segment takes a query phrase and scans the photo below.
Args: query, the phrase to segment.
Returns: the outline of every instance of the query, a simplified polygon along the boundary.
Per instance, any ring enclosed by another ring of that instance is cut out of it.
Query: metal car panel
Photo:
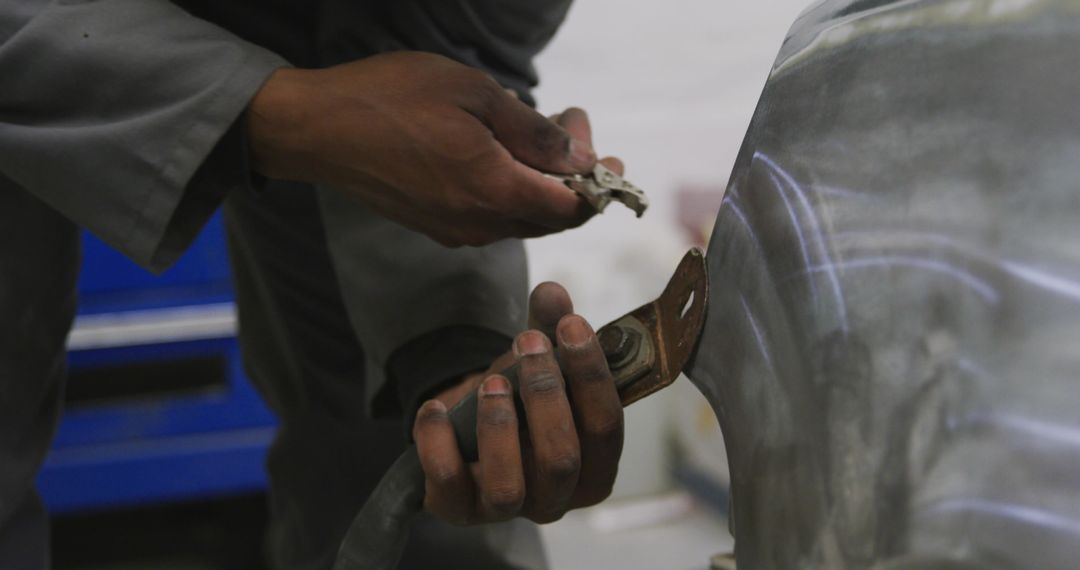
[[[703,336],[688,374],[713,405],[724,432],[732,476],[732,525],[739,568],[756,570],[827,569],[1007,569],[1074,570],[1080,563],[1080,67],[1080,2],[1042,0],[818,1],[799,18],[782,47],[739,155],[709,247],[710,307]]]

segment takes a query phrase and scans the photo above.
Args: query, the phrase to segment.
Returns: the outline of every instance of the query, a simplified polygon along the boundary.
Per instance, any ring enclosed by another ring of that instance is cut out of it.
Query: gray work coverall
[[[377,478],[404,444],[403,429],[418,401],[445,380],[486,366],[524,325],[526,280],[522,245],[513,239],[487,247],[450,250],[371,213],[331,190],[259,179],[250,174],[241,116],[246,104],[274,69],[287,65],[321,67],[399,48],[433,51],[485,69],[524,97],[536,81],[530,59],[550,38],[568,9],[568,0],[446,0],[387,2],[355,0],[188,0],[2,0],[0,16],[0,568],[34,569],[48,567],[47,517],[32,485],[61,410],[65,371],[65,341],[76,307],[76,281],[80,258],[77,227],[84,227],[149,270],[163,271],[183,252],[212,212],[225,201],[246,364],[250,376],[283,423],[269,457],[272,520],[268,538],[273,565],[284,568],[328,568],[346,526]],[[519,523],[487,530],[451,529],[429,520],[420,522],[434,532],[416,532],[410,567],[431,567],[425,553],[445,568],[503,568],[543,566],[534,528]],[[492,532],[512,552],[508,561],[490,549]]]

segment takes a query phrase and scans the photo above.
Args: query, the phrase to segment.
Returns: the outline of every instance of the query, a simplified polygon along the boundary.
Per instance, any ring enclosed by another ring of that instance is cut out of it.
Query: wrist
[[[305,112],[313,106],[310,97],[311,71],[293,68],[280,68],[272,73],[262,87],[254,96],[245,111],[245,128],[253,171],[264,176],[281,179],[304,180],[300,166],[304,153],[308,146],[305,133],[310,122]]]

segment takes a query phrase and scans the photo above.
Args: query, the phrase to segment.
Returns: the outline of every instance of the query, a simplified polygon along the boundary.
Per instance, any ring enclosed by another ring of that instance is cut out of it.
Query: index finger
[[[579,484],[571,503],[572,507],[586,506],[598,503],[610,494],[616,477],[623,441],[623,408],[604,353],[593,330],[584,319],[576,315],[567,315],[558,324],[559,352],[573,407],[575,421],[580,441],[582,461]]]
[[[534,464],[527,474],[529,482],[529,493],[526,499],[530,518],[536,522],[544,523],[556,520],[563,514],[576,489],[581,460],[579,442],[574,424],[573,413],[566,395],[565,385],[550,342],[539,331],[528,331],[515,338],[514,351],[518,358],[520,386],[520,393],[526,417]]]

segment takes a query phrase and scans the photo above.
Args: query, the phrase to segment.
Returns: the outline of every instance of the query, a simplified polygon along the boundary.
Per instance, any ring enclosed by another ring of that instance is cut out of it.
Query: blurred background
[[[617,204],[579,230],[527,242],[532,283],[555,280],[569,288],[577,310],[598,326],[659,295],[686,248],[706,240],[750,118],[785,33],[809,0],[775,0],[764,2],[578,0],[559,34],[537,62],[542,82],[537,92],[539,109],[548,114],[576,105],[589,111],[597,152],[620,157],[626,165],[626,178],[646,191],[652,204],[643,219]],[[711,556],[733,549],[726,522],[727,459],[715,417],[705,400],[684,377],[670,388],[627,408],[625,450],[613,498],[597,507],[572,513],[544,530],[552,568],[563,570],[611,568],[639,570],[707,568]]]
[[[181,262],[161,278],[150,276],[91,238],[86,240],[80,314],[69,343],[72,372],[65,416],[38,484],[54,515],[54,562],[59,569],[180,568],[258,568],[265,481],[262,465],[274,422],[244,379],[237,350],[226,255],[220,223],[216,218]],[[598,326],[657,296],[686,248],[705,241],[741,141],[783,35],[808,0],[775,0],[768,2],[577,0],[565,26],[537,62],[540,71],[539,108],[548,115],[576,105],[590,112],[597,152],[622,158],[627,178],[647,192],[652,206],[642,220],[617,204],[580,230],[528,242],[531,282],[555,280],[569,288],[578,311]],[[602,505],[574,513],[544,529],[551,567],[562,570],[609,568],[636,570],[707,568],[710,556],[732,549],[725,518],[727,473],[721,437],[708,405],[684,379],[673,387],[628,409],[626,448],[614,496]]]

